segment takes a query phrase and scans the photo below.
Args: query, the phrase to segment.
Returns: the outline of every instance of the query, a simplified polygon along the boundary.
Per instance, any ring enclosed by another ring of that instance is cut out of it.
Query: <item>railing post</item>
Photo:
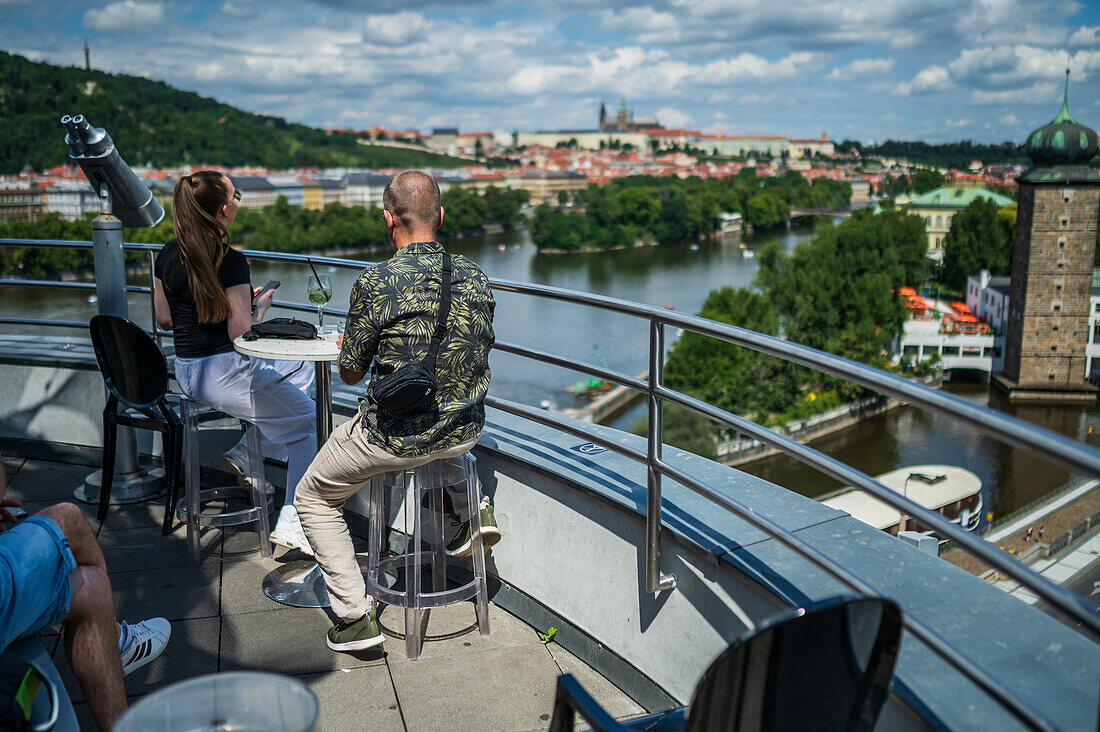
[[[648,593],[656,593],[676,588],[675,576],[660,571],[661,510],[661,495],[662,473],[656,468],[662,457],[662,403],[655,393],[655,389],[663,383],[664,349],[664,324],[651,318],[648,393],[647,498],[646,525],[646,585]]]

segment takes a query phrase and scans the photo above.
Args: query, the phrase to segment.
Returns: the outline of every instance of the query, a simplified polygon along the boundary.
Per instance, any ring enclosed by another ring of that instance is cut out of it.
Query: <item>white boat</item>
[[[967,531],[973,531],[978,525],[982,513],[981,480],[975,473],[959,467],[944,465],[917,465],[899,468],[876,477],[879,483],[929,509],[938,512]],[[871,526],[895,535],[901,530],[929,531],[929,529],[861,490],[847,487],[823,499],[822,503],[842,511]]]

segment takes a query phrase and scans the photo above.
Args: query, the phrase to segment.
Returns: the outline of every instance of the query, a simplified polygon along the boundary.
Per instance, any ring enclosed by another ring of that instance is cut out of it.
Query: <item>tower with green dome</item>
[[[1077,122],[1068,110],[1068,69],[1063,107],[1053,121],[1029,134],[1024,149],[1032,165],[1019,179],[1019,195],[1003,373],[996,376],[994,382],[1014,399],[1073,401],[1096,399],[1096,389],[1087,382],[1085,370],[1092,274],[1100,200],[1100,174],[1089,165],[1098,152],[1097,132]]]

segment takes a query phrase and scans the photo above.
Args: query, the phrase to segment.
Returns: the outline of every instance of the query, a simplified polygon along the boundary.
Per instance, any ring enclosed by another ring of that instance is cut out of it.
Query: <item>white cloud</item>
[[[89,9],[84,13],[82,22],[84,27],[102,31],[117,31],[142,30],[160,22],[164,15],[164,4],[160,2],[142,2],[138,0],[122,0],[97,9]]]
[[[1048,102],[1054,110],[1059,98],[1059,86],[1054,83],[1041,82],[1028,87],[1004,89],[995,91],[979,90],[974,90],[971,95],[971,100],[975,103],[981,105],[1001,105],[1012,104],[1016,105],[1031,104],[1038,102]]]
[[[951,82],[948,70],[941,66],[934,65],[924,69],[917,74],[911,82],[899,84],[897,92],[905,97],[913,93],[927,92],[947,88]]]
[[[677,108],[671,107],[664,107],[657,110],[656,115],[664,127],[680,129],[688,129],[694,124],[694,120],[691,115]]]
[[[1089,27],[1081,26],[1068,38],[1067,45],[1071,47],[1082,46],[1093,46],[1100,45],[1100,26]]]
[[[895,60],[887,58],[867,58],[854,61],[846,66],[833,69],[825,78],[832,80],[848,80],[859,76],[884,75],[889,74],[895,66]]]
[[[401,12],[392,14],[372,15],[367,18],[363,37],[365,41],[385,46],[398,46],[422,39],[429,30],[430,25],[423,14],[415,12]]]

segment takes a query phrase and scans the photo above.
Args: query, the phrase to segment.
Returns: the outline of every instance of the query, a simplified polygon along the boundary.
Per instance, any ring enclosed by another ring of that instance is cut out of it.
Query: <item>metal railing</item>
[[[573,420],[539,409],[488,396],[487,405],[597,444],[647,466],[646,553],[645,584],[651,594],[675,589],[675,577],[660,570],[662,479],[670,478],[732,513],[801,556],[845,586],[866,596],[882,594],[836,561],[742,503],[664,461],[662,453],[662,408],[667,401],[753,438],[837,480],[861,490],[914,519],[1026,587],[1094,635],[1100,638],[1100,617],[1086,602],[940,515],[891,490],[869,476],[810,447],[739,416],[664,386],[663,381],[665,327],[680,328],[734,344],[839,378],[961,422],[1000,441],[1076,471],[1100,478],[1100,452],[1053,432],[873,368],[843,358],[771,336],[677,312],[600,295],[494,278],[489,283],[496,290],[585,306],[643,319],[649,322],[649,375],[645,379],[503,341],[496,342],[497,350],[604,379],[645,393],[648,400],[648,432],[646,453],[599,436]],[[915,637],[1034,730],[1054,730],[1054,724],[1020,702],[1012,691],[952,647],[941,635],[920,621],[906,614],[905,627]],[[91,242],[0,240],[1,247],[34,246],[91,249]],[[303,255],[253,251],[244,252],[249,259],[305,265]],[[126,244],[126,252],[147,252],[150,259],[150,286],[127,286],[129,292],[152,293],[152,258],[160,245]],[[362,261],[325,257],[309,257],[316,264],[358,270],[365,266]],[[71,288],[93,285],[6,279],[0,285]],[[311,305],[278,301],[275,306],[306,312],[315,310]],[[0,319],[4,322],[55,324],[47,320]],[[158,329],[153,315],[153,330],[158,339],[166,333]],[[344,316],[346,311],[326,308],[324,312]]]

